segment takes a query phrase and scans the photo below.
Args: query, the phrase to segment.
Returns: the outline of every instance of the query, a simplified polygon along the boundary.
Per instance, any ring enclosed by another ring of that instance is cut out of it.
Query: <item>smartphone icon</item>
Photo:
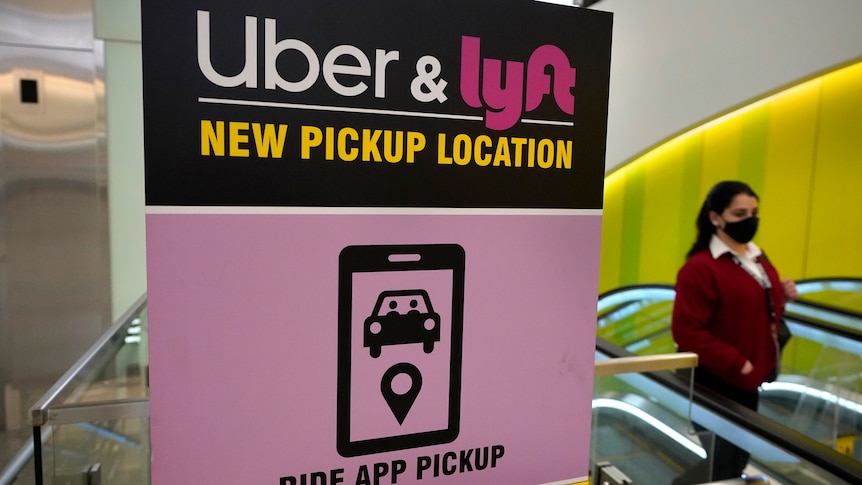
[[[342,456],[349,457],[451,442],[459,435],[465,256],[463,248],[456,244],[348,246],[339,255],[337,438],[337,450]]]

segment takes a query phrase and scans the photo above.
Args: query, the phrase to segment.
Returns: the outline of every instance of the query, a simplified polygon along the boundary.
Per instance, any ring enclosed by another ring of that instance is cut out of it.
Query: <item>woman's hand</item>
[[[749,361],[747,359],[743,367],[740,372],[742,375],[746,375],[750,374],[753,370],[754,369],[753,364]]]
[[[783,292],[784,292],[785,302],[790,302],[796,300],[798,297],[798,292],[794,281],[790,280],[789,278],[785,278],[782,282]]]

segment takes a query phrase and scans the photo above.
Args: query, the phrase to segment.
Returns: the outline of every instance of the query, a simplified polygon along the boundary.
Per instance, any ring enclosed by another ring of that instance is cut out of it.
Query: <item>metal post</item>
[[[43,485],[42,455],[41,428],[40,426],[33,426],[33,438],[35,478],[35,485]]]

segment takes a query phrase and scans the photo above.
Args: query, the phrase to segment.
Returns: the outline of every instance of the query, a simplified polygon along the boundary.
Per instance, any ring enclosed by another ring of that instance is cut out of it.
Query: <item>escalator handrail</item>
[[[858,277],[842,276],[837,276],[835,277],[819,277],[807,279],[799,280],[800,283],[817,283],[822,282],[829,283],[833,283],[837,281],[844,281],[862,284],[862,278]]]
[[[862,314],[851,310],[809,300],[802,297],[800,297],[794,302],[803,304],[823,311],[835,313],[846,317],[858,319],[862,322]]]
[[[674,289],[674,285],[667,283],[638,283],[619,287],[600,294],[599,299],[629,290],[640,289]],[[845,281],[862,284],[862,278],[846,277],[835,277],[829,278],[825,277],[823,278],[819,278],[801,279],[796,281],[796,285],[800,285],[808,283],[833,283],[843,281]]]
[[[785,315],[786,320],[792,323],[799,323],[828,333],[834,335],[848,339],[853,341],[862,342],[862,329],[857,330],[841,325],[836,325],[821,321],[813,320],[808,317],[799,315],[793,312],[786,312]]]
[[[845,317],[862,320],[862,313],[851,309],[835,306],[828,303],[816,302],[805,298],[805,293],[800,293],[800,298],[796,301],[823,311],[832,312]],[[808,284],[823,284],[838,285],[850,283],[862,287],[862,278],[852,277],[834,277],[828,278],[825,277],[821,278],[815,278],[797,281],[797,286],[802,286]]]
[[[693,394],[694,402],[722,417],[835,476],[851,483],[858,483],[862,476],[862,463],[856,461],[791,428],[786,427],[710,390],[696,385]],[[643,375],[684,396],[689,396],[690,382],[678,374],[666,371],[645,373]],[[634,354],[601,338],[597,338],[596,349],[612,358],[633,356]]]
[[[609,304],[604,300],[612,299],[618,294],[630,292],[634,293],[643,290],[659,290],[673,293],[674,289],[673,285],[653,283],[647,284],[638,284],[621,287],[608,291],[599,295],[597,300],[598,318],[602,318],[628,305],[635,303],[639,299],[630,299],[615,303]],[[608,306],[603,307],[603,303]]]
[[[862,314],[849,309],[834,306],[809,300],[805,298],[803,293],[795,302],[801,304],[815,308],[823,311],[835,313],[846,317],[858,319],[862,322]],[[650,283],[646,284],[637,284],[620,287],[603,293],[599,295],[598,300],[613,296],[620,293],[636,290],[650,289],[667,290],[675,290],[674,285],[661,283]],[[835,282],[837,279],[827,279],[809,279],[797,281],[797,284],[802,284],[821,281],[828,282]],[[841,278],[842,281],[858,281],[862,285],[862,279],[846,278]]]
[[[641,289],[660,289],[664,290],[669,289],[674,289],[674,285],[662,283],[641,283],[639,284],[635,284],[623,286],[599,294],[598,299],[600,300],[604,298],[609,297],[622,292]]]
[[[862,341],[862,325],[858,329],[842,325],[833,325],[825,321],[815,320],[788,310],[784,316],[794,321],[856,341]],[[793,303],[829,312],[845,317],[858,319],[862,322],[862,315],[852,311],[806,300],[801,297]],[[650,284],[637,284],[617,288],[599,295],[599,300],[620,293],[635,290],[650,289],[673,290],[675,286],[668,284],[652,283]],[[614,307],[603,312],[596,318],[601,318],[619,307]],[[803,283],[820,281],[820,279],[813,280],[800,280],[799,283]],[[844,278],[840,280],[847,280],[856,281],[852,278]],[[824,281],[835,281],[835,279],[824,279]],[[862,279],[857,280],[862,283]]]

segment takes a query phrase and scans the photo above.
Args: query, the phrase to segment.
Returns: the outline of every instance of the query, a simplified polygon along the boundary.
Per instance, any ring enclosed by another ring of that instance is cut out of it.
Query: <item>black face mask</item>
[[[724,229],[724,232],[734,240],[740,243],[747,243],[752,240],[757,231],[759,220],[758,216],[751,216],[751,217],[734,222],[726,222]]]

